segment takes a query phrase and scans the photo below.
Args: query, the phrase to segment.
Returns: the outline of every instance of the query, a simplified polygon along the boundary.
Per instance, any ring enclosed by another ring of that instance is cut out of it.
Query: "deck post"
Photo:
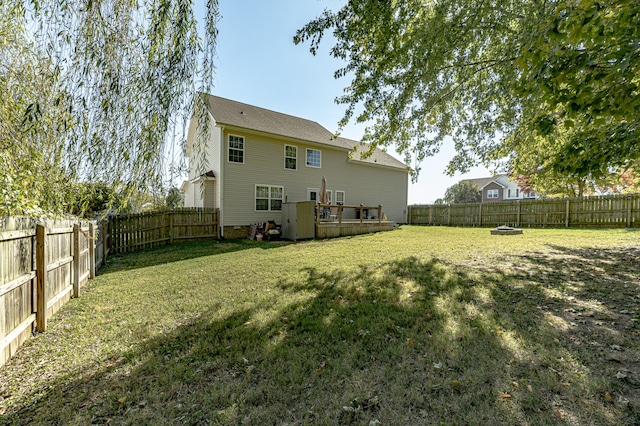
[[[378,221],[379,225],[381,223],[382,207],[381,205],[378,205]]]

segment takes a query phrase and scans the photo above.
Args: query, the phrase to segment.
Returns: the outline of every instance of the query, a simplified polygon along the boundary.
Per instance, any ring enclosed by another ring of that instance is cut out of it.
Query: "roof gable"
[[[477,185],[480,190],[481,190],[489,184],[493,182],[494,182],[504,188],[506,186],[501,182],[501,178],[506,177],[508,176],[506,175],[494,175],[496,176],[489,177],[470,179],[466,179],[462,181],[469,181]]]
[[[208,107],[217,124],[231,126],[291,138],[313,143],[320,144],[347,151],[353,151],[355,146],[364,146],[353,153],[352,161],[359,161],[372,165],[378,165],[402,169],[408,171],[407,165],[380,149],[375,150],[369,158],[362,158],[362,153],[368,151],[368,146],[361,142],[334,136],[334,134],[316,122],[239,102],[208,94]]]

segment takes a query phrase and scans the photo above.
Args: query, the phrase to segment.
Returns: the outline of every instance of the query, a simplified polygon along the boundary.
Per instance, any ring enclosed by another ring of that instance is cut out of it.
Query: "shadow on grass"
[[[623,289],[631,277],[637,293],[638,273],[631,252],[555,249],[556,254],[521,257],[515,274],[453,265],[436,259],[424,262],[412,257],[355,271],[304,269],[306,279],[293,282],[283,280],[278,284],[284,294],[310,294],[303,302],[240,309],[222,320],[214,320],[216,310],[202,311],[198,317],[164,335],[150,338],[130,351],[66,378],[44,381],[41,393],[29,406],[18,406],[1,420],[7,424],[376,424],[467,424],[632,424],[640,421],[637,398],[631,396],[638,388],[630,373],[624,380],[611,375],[601,354],[617,341],[621,351],[638,352],[638,341],[621,338],[621,327],[594,323],[593,329],[577,332],[566,317],[592,302],[603,306],[592,318],[612,314],[618,308],[592,292],[599,276],[611,292]],[[604,266],[616,269],[610,274],[599,274]],[[268,308],[276,309],[270,317],[260,316]],[[589,263],[580,268],[572,262]]]
[[[98,271],[99,275],[159,265],[196,258],[259,248],[265,250],[277,248],[297,243],[292,241],[257,242],[246,239],[232,239],[230,240],[203,240],[187,242],[147,249],[142,251],[112,255],[108,257],[105,265]]]

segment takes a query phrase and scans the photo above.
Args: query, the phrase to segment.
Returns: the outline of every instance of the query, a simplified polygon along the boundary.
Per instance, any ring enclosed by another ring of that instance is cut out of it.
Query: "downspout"
[[[219,209],[220,213],[219,215],[220,237],[221,239],[224,238],[224,191],[224,171],[226,162],[224,155],[225,149],[224,126],[220,126],[220,145],[219,150],[220,148],[220,166],[219,187],[220,195],[219,193],[220,203]]]

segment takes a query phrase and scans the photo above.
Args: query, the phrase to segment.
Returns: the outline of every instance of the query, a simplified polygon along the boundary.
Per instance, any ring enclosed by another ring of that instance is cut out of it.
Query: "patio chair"
[[[332,220],[338,220],[339,208],[337,207],[331,207],[330,210],[329,215],[329,219]]]

